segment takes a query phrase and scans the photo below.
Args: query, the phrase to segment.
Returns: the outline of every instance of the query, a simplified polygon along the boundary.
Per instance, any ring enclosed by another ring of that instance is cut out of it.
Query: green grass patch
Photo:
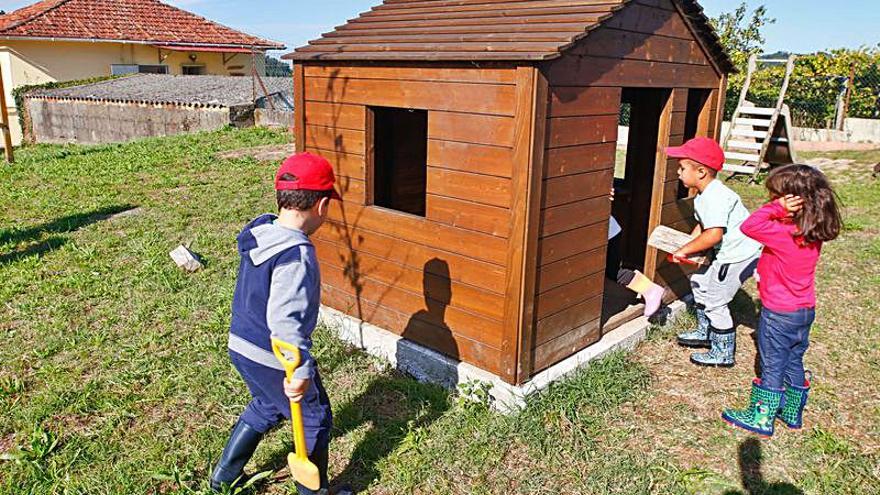
[[[235,237],[242,225],[257,215],[274,209],[271,179],[276,165],[247,158],[219,159],[217,152],[290,141],[285,132],[254,129],[222,131],[104,146],[32,146],[17,151],[17,164],[0,168],[0,338],[0,494],[54,494],[207,493],[205,480],[232,424],[249,399],[244,385],[228,362],[226,343],[237,264]],[[699,413],[683,402],[671,408],[670,417],[656,417],[658,401],[669,400],[670,377],[658,373],[659,364],[617,352],[537,395],[520,414],[504,416],[489,410],[485,401],[462,400],[462,395],[485,398],[485,390],[476,385],[457,394],[410,379],[331,337],[328,329],[317,329],[315,351],[335,409],[330,476],[371,494],[427,494],[786,493],[786,482],[807,493],[871,493],[878,485],[876,447],[879,409],[852,403],[851,397],[874,397],[880,380],[877,240],[880,229],[880,190],[856,172],[841,171],[832,177],[847,207],[847,228],[841,240],[827,245],[819,275],[822,304],[808,360],[817,376],[808,418],[823,421],[797,436],[787,435],[756,448],[724,429],[715,412]],[[268,474],[254,485],[260,493],[295,493],[289,479],[277,478],[291,445],[286,427],[269,434],[248,469]],[[167,252],[185,242],[206,260],[205,269],[189,275],[174,267]],[[654,332],[638,353],[659,349],[693,321],[685,317]],[[733,304],[739,318],[756,318],[755,294],[744,291]],[[752,209],[767,197],[761,186],[734,184]],[[708,396],[722,392],[722,380],[702,378],[686,385]],[[649,418],[650,433],[637,427],[637,418]]]

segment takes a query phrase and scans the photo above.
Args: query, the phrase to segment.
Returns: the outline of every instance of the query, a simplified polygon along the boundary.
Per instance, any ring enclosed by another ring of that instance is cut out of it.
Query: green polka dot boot
[[[780,410],[777,416],[780,419],[791,429],[798,429],[802,428],[803,424],[802,418],[810,388],[810,380],[806,380],[803,387],[786,384],[785,388],[783,406]]]
[[[740,410],[725,409],[722,414],[722,419],[732,425],[763,436],[770,437],[774,432],[774,424],[778,411],[783,400],[784,390],[762,387],[760,378],[753,379],[749,407]]]

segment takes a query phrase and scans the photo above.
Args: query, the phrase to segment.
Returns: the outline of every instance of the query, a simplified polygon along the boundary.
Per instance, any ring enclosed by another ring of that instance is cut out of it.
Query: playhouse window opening
[[[625,179],[626,173],[627,143],[618,142],[616,150],[616,155],[614,173],[614,179]],[[632,104],[628,102],[621,102],[620,106],[618,124],[619,127],[628,127],[630,124],[630,120],[632,108]],[[618,136],[626,135],[624,133],[619,131]]]
[[[427,153],[427,111],[423,110],[380,107],[370,107],[370,122],[373,139],[373,182],[372,189],[374,205],[425,217],[426,205]]]
[[[708,105],[710,94],[710,90],[704,89],[688,89],[686,116],[685,114],[685,130],[683,138],[685,142],[697,136],[706,136],[708,133],[708,113],[709,109]],[[677,193],[677,199],[684,199],[689,197],[696,191],[692,191],[679,181]]]

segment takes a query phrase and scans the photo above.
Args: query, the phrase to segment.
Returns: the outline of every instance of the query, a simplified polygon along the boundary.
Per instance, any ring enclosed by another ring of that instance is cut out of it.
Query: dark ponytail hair
[[[820,171],[812,166],[801,164],[792,164],[777,169],[771,173],[766,182],[766,186],[773,197],[783,197],[787,195],[800,196],[804,201],[802,209],[794,215],[794,222],[798,227],[798,231],[795,235],[805,244],[834,240],[840,233],[842,226],[842,219],[838,202],[838,198],[826,176]]]

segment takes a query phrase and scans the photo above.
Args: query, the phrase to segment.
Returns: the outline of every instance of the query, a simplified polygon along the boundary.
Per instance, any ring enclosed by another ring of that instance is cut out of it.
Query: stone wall
[[[128,141],[136,139],[219,129],[228,125],[241,123],[231,121],[229,108],[225,107],[167,104],[146,104],[99,101],[69,100],[46,98],[27,98],[28,110],[32,120],[34,135],[38,143],[72,143],[91,144]]]

